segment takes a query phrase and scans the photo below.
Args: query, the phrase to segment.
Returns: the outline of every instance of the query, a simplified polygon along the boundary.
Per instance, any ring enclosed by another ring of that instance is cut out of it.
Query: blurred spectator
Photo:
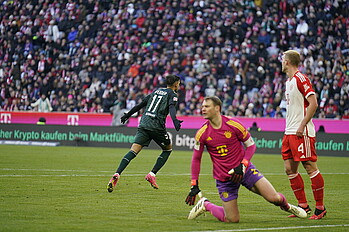
[[[37,111],[40,112],[51,112],[53,109],[48,98],[47,98],[45,94],[41,94],[40,100],[39,98],[35,103],[33,103],[32,102],[31,107],[37,107]]]
[[[45,125],[46,123],[46,118],[42,117],[41,117],[37,120],[39,121],[35,124],[40,125]]]
[[[113,104],[110,108],[110,111],[113,116],[111,126],[121,126],[123,125],[120,120],[121,118],[127,111],[125,107],[125,100],[122,94],[120,93],[118,96],[118,98]]]
[[[259,128],[256,122],[253,122],[252,126],[247,129],[251,132],[256,131],[256,132],[259,131],[257,132],[261,131],[261,128]]]
[[[296,28],[296,32],[299,36],[300,34],[307,35],[309,27],[308,26],[308,25],[303,16],[301,18],[300,16],[299,23],[298,23]]]

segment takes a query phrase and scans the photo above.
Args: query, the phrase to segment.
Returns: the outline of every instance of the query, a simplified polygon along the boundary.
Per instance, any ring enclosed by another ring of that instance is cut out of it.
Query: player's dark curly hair
[[[180,80],[180,77],[175,75],[167,75],[166,78],[166,85],[169,86],[173,86],[174,83]]]

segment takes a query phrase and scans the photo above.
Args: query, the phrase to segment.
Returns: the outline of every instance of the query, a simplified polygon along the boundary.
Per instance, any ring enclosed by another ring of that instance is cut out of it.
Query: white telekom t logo
[[[0,116],[0,123],[11,123],[11,114],[9,113],[1,113]]]
[[[79,125],[79,116],[77,115],[68,115],[67,118],[67,125],[72,125],[76,126]]]

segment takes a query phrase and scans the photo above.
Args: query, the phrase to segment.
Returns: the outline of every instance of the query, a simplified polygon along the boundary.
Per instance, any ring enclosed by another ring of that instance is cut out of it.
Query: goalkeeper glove
[[[179,131],[181,127],[181,123],[184,121],[182,120],[175,119],[173,122],[175,127],[176,131]]]
[[[191,183],[192,186],[188,195],[185,201],[186,203],[186,204],[190,205],[190,206],[195,204],[196,195],[201,192],[201,191],[198,186],[198,180],[192,180]]]
[[[242,180],[245,173],[247,166],[248,168],[249,162],[249,161],[245,159],[243,159],[241,163],[236,167],[230,170],[230,171],[227,173],[231,175],[231,179],[229,179],[235,183],[241,183]]]
[[[129,119],[130,115],[128,113],[124,113],[124,114],[121,118],[121,123],[124,124],[125,124],[125,122]]]

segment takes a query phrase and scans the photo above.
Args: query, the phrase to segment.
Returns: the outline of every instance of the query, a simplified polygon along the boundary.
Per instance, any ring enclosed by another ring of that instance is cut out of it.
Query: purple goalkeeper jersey
[[[222,126],[218,129],[214,129],[208,121],[197,131],[195,138],[197,143],[194,149],[192,164],[192,179],[198,179],[202,154],[205,146],[211,158],[213,165],[213,176],[216,180],[223,181],[228,181],[231,176],[228,172],[239,165],[244,157],[245,153],[245,148],[243,143],[250,138],[250,134],[238,119],[222,116]]]

